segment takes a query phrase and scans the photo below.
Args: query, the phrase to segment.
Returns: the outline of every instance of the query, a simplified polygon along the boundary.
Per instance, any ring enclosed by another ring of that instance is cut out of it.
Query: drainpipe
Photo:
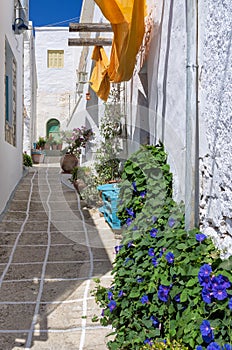
[[[199,225],[199,166],[198,162],[199,156],[198,117],[198,0],[186,0],[186,15],[187,55],[186,88],[186,149],[185,172],[185,228],[188,230]]]

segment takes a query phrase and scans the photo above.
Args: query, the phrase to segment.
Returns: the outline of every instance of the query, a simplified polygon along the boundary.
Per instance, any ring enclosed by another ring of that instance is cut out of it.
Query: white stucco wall
[[[35,132],[36,114],[36,104],[37,82],[36,72],[35,51],[35,47],[34,38],[32,30],[27,32],[27,36],[24,41],[24,124],[23,151],[30,155],[33,144],[33,142],[36,138]],[[30,26],[32,29],[32,24],[30,21]]]
[[[202,229],[207,233],[215,237],[216,244],[221,246],[225,253],[225,256],[232,255],[232,142],[232,88],[231,84],[232,78],[231,34],[232,22],[232,2],[229,0],[222,1],[216,0],[208,0],[206,1],[200,1],[200,12],[201,34],[201,72],[200,81],[201,97],[204,102],[201,106],[201,121],[208,147],[201,150],[200,177],[201,175],[201,200],[200,204],[201,224]]]
[[[77,78],[76,73],[76,64],[77,58],[80,53],[81,49],[78,50],[68,46],[68,38],[75,37],[77,33],[69,33],[68,27],[35,27],[35,39],[37,75],[38,90],[37,91],[37,126],[36,139],[40,136],[45,137],[46,135],[46,125],[48,120],[54,118],[60,121],[61,129],[66,129],[66,125],[75,104],[76,94],[75,95]],[[47,50],[64,50],[64,68],[56,69],[47,67]]]
[[[1,2],[0,21],[0,62],[2,63],[0,66],[0,108],[1,112],[0,121],[0,162],[2,165],[0,175],[0,214],[4,209],[9,199],[12,192],[20,179],[22,175],[22,123],[23,125],[22,116],[23,113],[22,108],[22,98],[23,94],[22,90],[23,82],[23,63],[22,59],[23,53],[23,35],[15,35],[12,29],[12,26],[14,18],[14,0],[5,0]],[[5,141],[5,88],[4,84],[5,80],[5,38],[7,38],[17,62],[17,120],[16,131],[17,129],[16,142],[16,147],[13,146]]]

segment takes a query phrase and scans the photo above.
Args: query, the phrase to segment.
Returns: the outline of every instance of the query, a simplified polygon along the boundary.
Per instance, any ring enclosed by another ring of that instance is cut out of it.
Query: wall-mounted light
[[[23,19],[21,18],[16,18],[13,25],[12,26],[13,31],[14,29],[15,34],[20,34],[24,32],[26,30],[28,30],[28,26],[25,24]]]
[[[89,92],[87,92],[86,95],[86,100],[90,100],[91,98],[91,96]]]

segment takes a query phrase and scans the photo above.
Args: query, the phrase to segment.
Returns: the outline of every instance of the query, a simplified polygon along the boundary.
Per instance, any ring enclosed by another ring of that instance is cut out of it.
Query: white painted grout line
[[[80,213],[85,234],[86,246],[88,249],[90,260],[89,278],[87,281],[84,293],[82,310],[83,312],[83,316],[86,316],[87,312],[87,306],[88,294],[90,286],[91,280],[93,277],[93,254],[91,249],[89,240],[88,233],[85,223],[85,219],[81,209],[80,200],[79,196],[76,192],[78,207]],[[87,321],[86,318],[82,318],[81,335],[79,346],[79,350],[82,350],[84,346],[85,342],[86,332],[86,325]]]
[[[23,223],[22,224],[19,232],[16,239],[7,264],[0,278],[0,288],[11,264],[13,259],[14,254],[19,240],[23,232],[25,226],[27,222],[29,217],[29,213],[31,200],[33,188],[33,181],[37,173],[36,171],[31,178],[31,183],[29,197],[27,203],[26,217]]]
[[[46,334],[53,333],[69,333],[82,331],[82,327],[74,327],[76,328],[62,329],[54,329],[40,330],[40,333],[48,333]],[[28,333],[31,331],[29,330],[23,329],[21,330],[0,330],[0,334],[5,334],[3,333],[10,334]],[[112,327],[110,326],[104,326],[98,325],[100,326],[95,325],[97,326],[86,326],[86,330],[106,329],[112,329]]]
[[[47,279],[49,278],[44,278],[44,282],[61,282],[78,281],[87,281],[91,282],[91,279],[88,277],[83,277],[79,278],[53,278]],[[16,279],[12,280],[4,280],[3,282],[4,284],[9,283],[11,283],[34,282],[34,279]],[[96,278],[107,279],[112,279],[112,276],[103,276],[95,275],[97,276],[92,276],[92,279]],[[41,278],[38,278],[37,281],[41,281]]]
[[[56,305],[69,304],[83,302],[83,299],[73,299],[75,300],[69,299],[71,300],[67,300],[59,301],[60,300],[52,301],[46,301],[40,302],[40,305]],[[1,300],[0,305],[6,305],[4,304],[11,305],[32,305],[36,304],[36,301],[2,301]],[[93,297],[89,297],[86,299],[91,300],[95,300],[95,298]]]
[[[40,303],[42,296],[45,279],[46,267],[49,255],[50,248],[51,242],[51,235],[50,231],[51,221],[51,209],[49,203],[49,199],[51,195],[51,187],[48,178],[48,167],[47,167],[45,175],[47,184],[49,189],[49,190],[46,202],[48,209],[48,217],[47,236],[48,242],[46,251],[43,264],[41,275],[39,290],[37,297],[35,309],[32,322],[31,325],[28,335],[25,347],[26,350],[29,350],[31,346],[33,334],[35,327],[36,324],[38,320],[39,309],[40,307]]]
[[[70,261],[66,260],[68,261],[48,261],[47,264],[73,264],[78,263],[76,264],[82,263],[82,264],[86,263],[90,263],[90,260],[84,260],[74,261]],[[42,262],[28,262],[24,263],[20,262],[15,262],[17,263],[12,263],[11,265],[23,266],[32,265],[42,265]],[[108,262],[108,259],[94,259],[94,262]],[[0,266],[5,265],[4,263],[0,263]]]

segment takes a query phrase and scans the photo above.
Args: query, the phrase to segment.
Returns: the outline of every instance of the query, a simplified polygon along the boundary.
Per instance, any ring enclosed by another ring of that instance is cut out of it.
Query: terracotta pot
[[[66,154],[60,158],[60,163],[62,170],[66,173],[71,173],[74,167],[78,165],[78,159],[75,155],[71,154]]]

